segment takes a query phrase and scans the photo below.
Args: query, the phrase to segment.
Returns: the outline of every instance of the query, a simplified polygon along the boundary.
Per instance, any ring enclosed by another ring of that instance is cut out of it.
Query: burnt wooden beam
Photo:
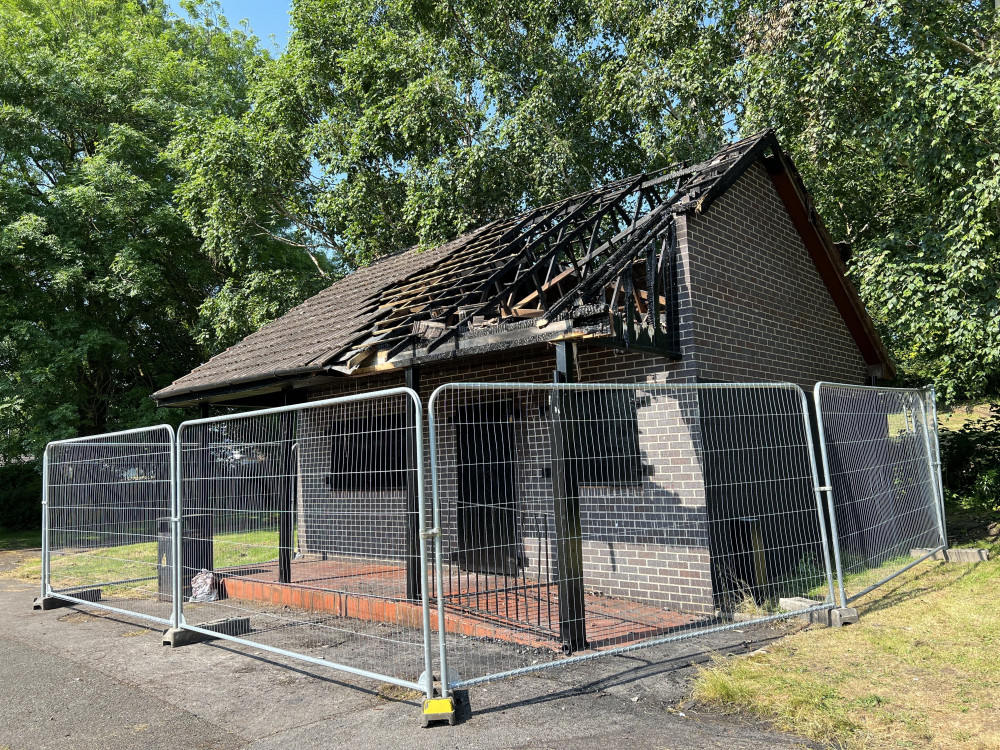
[[[588,278],[584,279],[572,290],[550,306],[548,313],[549,321],[572,306],[578,297],[586,301],[597,290],[609,283],[631,257],[645,248],[644,243],[655,238],[658,233],[673,223],[673,215],[662,211],[656,220],[631,233],[621,245],[610,255],[602,266],[594,271]]]
[[[512,265],[522,262],[524,257],[528,257],[533,263],[533,268],[546,259],[550,252],[556,252],[568,242],[572,242],[589,223],[599,218],[614,207],[638,185],[641,179],[629,181],[625,189],[614,194],[614,201],[600,208],[594,215],[585,219],[581,225],[566,235],[565,231],[572,222],[577,219],[601,197],[608,192],[594,192],[581,201],[565,209],[561,218],[557,212],[550,212],[543,221],[557,218],[556,222],[528,242],[520,251],[514,262],[506,264],[489,278],[480,288],[488,288],[492,281],[509,272]],[[489,303],[481,304],[477,310],[460,318],[456,325],[441,338],[437,345],[442,344],[457,333],[458,329],[474,315],[479,314],[498,301],[492,298]],[[533,253],[535,248],[550,241],[554,233],[562,236],[562,240],[555,249],[548,252],[539,259],[534,258]]]

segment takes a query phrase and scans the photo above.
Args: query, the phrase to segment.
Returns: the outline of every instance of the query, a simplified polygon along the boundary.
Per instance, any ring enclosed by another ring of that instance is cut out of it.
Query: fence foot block
[[[197,627],[224,635],[237,636],[249,633],[251,629],[249,617],[234,617],[198,624]],[[163,633],[163,646],[179,647],[211,640],[218,637],[207,633],[197,632],[184,628],[170,628]]]
[[[989,560],[989,549],[979,548],[948,548],[950,549],[940,550],[935,553],[932,558],[934,560],[952,563],[972,563],[985,562]],[[920,558],[930,553],[931,549],[911,549],[910,552],[911,557]]]
[[[783,610],[790,613],[794,613],[797,618],[807,623],[825,627],[831,627],[831,613],[830,609],[809,611],[802,611],[816,606],[818,602],[804,597],[783,597],[779,599],[779,607]]]
[[[36,598],[33,603],[33,610],[40,610],[45,611],[60,608],[78,606],[79,602],[73,601],[50,595]],[[87,602],[101,602],[101,589],[90,589],[88,590],[76,591],[72,592],[72,596],[77,599],[83,600]]]
[[[453,696],[446,698],[434,698],[424,700],[423,705],[421,721],[422,727],[427,728],[431,721],[447,721],[449,725],[454,726],[456,722],[456,710]]]
[[[830,625],[833,627],[841,627],[845,625],[854,624],[858,623],[859,619],[858,610],[852,607],[847,607],[843,608],[836,608],[830,611]]]

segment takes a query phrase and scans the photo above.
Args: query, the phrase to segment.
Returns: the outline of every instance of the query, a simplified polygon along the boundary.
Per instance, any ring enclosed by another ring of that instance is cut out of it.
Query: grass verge
[[[37,549],[41,547],[41,530],[15,531],[0,530],[0,551],[4,551],[20,549]]]
[[[777,728],[838,747],[859,749],[935,747],[965,750],[1000,750],[1000,607],[996,606],[1000,580],[1000,531],[994,525],[991,536],[980,543],[991,548],[991,562],[965,565],[925,562],[855,603],[861,615],[860,623],[842,630],[808,629],[787,638],[764,653],[719,660],[698,675],[693,690],[695,700],[728,710],[747,712],[770,720]]]
[[[143,542],[135,544],[70,551],[62,550],[53,556],[51,564],[51,580],[53,588],[62,589],[136,578],[155,577],[157,573],[157,542]],[[216,535],[213,540],[214,568],[218,569],[263,563],[276,559],[278,555],[278,535],[276,531],[252,531],[248,532]],[[3,576],[34,583],[41,582],[41,560],[39,555],[33,555]],[[131,584],[121,584],[107,588],[106,595],[127,595],[131,590],[140,591],[151,588],[148,582],[139,581]],[[6,539],[12,546],[8,549],[15,549],[18,541],[34,541],[37,548],[41,545],[40,532],[27,532],[27,537],[9,538],[0,535],[0,551]]]

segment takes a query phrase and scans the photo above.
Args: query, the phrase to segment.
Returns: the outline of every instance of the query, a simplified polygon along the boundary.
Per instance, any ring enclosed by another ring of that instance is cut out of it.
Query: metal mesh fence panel
[[[429,404],[437,554],[436,621],[452,687],[787,616],[790,612],[833,608],[833,589],[806,398],[798,386],[778,384],[579,385],[450,384],[437,389]]]
[[[932,393],[911,389],[897,389],[818,383],[814,392],[825,472],[830,490],[830,508],[837,542],[835,554],[841,601],[845,604],[868,592],[946,546],[937,457],[937,432]]]
[[[174,432],[168,425],[49,443],[44,456],[43,521],[43,594],[169,624],[172,614],[173,582],[169,556],[172,534]]]
[[[182,615],[185,628],[212,632],[271,651],[404,686],[427,689],[418,679],[428,668],[424,590],[426,560],[422,560],[422,455],[420,406],[412,390],[394,390],[183,423],[179,431]]]

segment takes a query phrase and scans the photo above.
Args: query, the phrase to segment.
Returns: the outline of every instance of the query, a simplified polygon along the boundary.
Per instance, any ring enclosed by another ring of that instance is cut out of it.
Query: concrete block
[[[802,597],[783,597],[779,599],[779,607],[786,612],[796,612],[816,606],[818,602]],[[821,611],[804,612],[796,616],[801,620],[805,622],[823,627],[831,627],[831,610],[819,610]]]
[[[40,610],[44,611],[66,607],[78,606],[78,602],[62,598],[57,595],[50,595],[34,599],[33,610]],[[97,588],[71,592],[67,593],[77,599],[87,602],[101,602],[101,589]]]
[[[235,636],[245,635],[251,631],[250,621],[249,617],[233,617],[197,624],[196,627],[224,635]],[[217,637],[209,634],[190,630],[183,628],[170,628],[163,633],[163,646],[178,647],[211,640]]]
[[[932,559],[953,563],[975,563],[989,561],[989,550],[980,548],[970,548],[968,549],[948,549],[939,551],[934,554]],[[929,553],[931,549],[911,549],[910,553],[912,557],[917,558],[923,557]]]
[[[830,626],[839,628],[846,625],[859,623],[859,618],[857,609],[852,607],[847,607],[843,608],[837,608],[830,611]]]

